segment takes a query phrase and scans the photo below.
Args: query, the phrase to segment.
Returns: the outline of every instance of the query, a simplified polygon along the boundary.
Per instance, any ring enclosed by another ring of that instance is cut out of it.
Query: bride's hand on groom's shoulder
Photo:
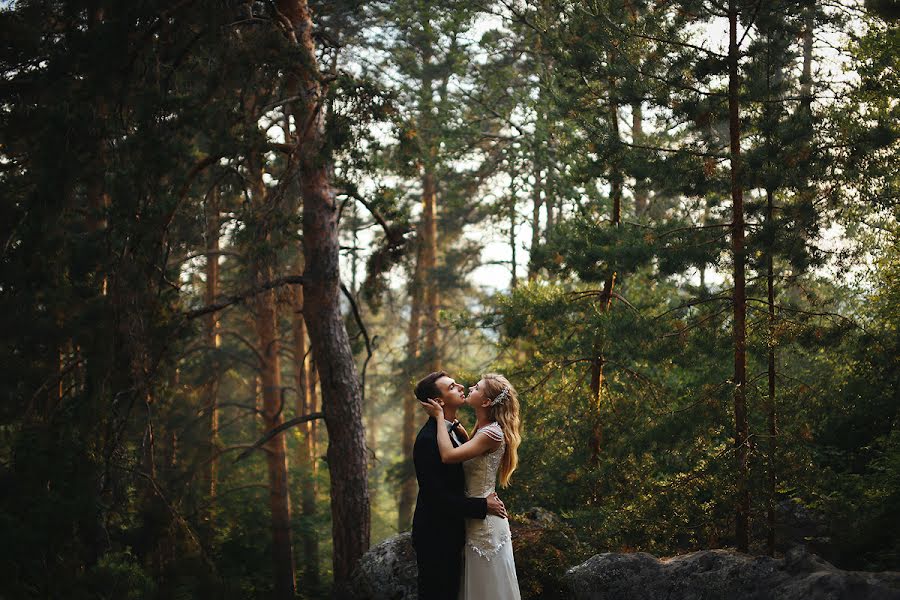
[[[423,407],[428,414],[432,417],[438,420],[443,419],[443,407],[436,401],[432,399],[428,399],[427,402],[422,403]]]

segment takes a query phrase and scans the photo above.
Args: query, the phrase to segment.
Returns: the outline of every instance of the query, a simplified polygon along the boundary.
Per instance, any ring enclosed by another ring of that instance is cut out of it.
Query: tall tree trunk
[[[309,407],[311,412],[321,412],[322,408],[319,380],[319,372],[315,355],[310,347],[309,372]],[[312,489],[313,499],[318,492],[317,481],[319,466],[319,451],[318,447],[319,441],[319,421],[315,420],[311,422],[310,434],[306,440],[308,448],[308,452],[312,458],[312,474],[314,478]],[[310,514],[315,514],[316,510],[316,506],[313,502]]]
[[[214,358],[203,392],[203,408],[206,412],[208,455],[206,460],[205,477],[209,497],[207,519],[213,512],[216,494],[219,438],[218,433],[218,413],[217,400],[219,384],[219,361],[217,352],[220,345],[218,311],[212,311],[205,318],[205,329],[206,343]],[[219,192],[216,187],[209,195],[206,228],[206,274],[205,301],[208,306],[214,304],[218,295],[220,233]]]
[[[433,172],[427,170],[423,179],[422,218],[422,237],[423,249],[424,317],[423,321],[425,337],[424,342],[425,373],[438,370],[442,357],[438,341],[439,328],[438,323],[439,302],[437,282],[435,280],[435,270],[437,263],[436,185]]]
[[[412,383],[418,376],[417,370],[421,365],[426,373],[435,370],[439,360],[437,344],[437,298],[433,272],[437,259],[436,236],[436,186],[434,172],[435,153],[433,147],[427,145],[423,150],[425,157],[422,176],[422,189],[420,222],[417,228],[417,252],[413,281],[410,287],[411,311],[407,337],[407,379]],[[398,530],[405,530],[410,526],[417,488],[412,465],[412,453],[415,435],[417,408],[414,402],[405,402],[404,407],[402,441],[402,455],[405,466],[401,483],[398,511]],[[419,102],[419,129],[430,139],[432,123],[430,118],[432,106],[433,80],[430,71],[426,70],[420,87]],[[423,50],[423,63],[428,64],[432,55],[427,45]],[[431,35],[430,26],[426,22],[425,29]],[[424,366],[419,362],[424,358]],[[424,345],[421,339],[424,332]]]
[[[330,471],[334,581],[346,581],[359,559],[368,548],[370,531],[370,508],[362,399],[360,382],[340,308],[340,286],[338,208],[331,185],[331,166],[324,154],[324,121],[322,107],[326,94],[322,86],[313,37],[313,22],[306,0],[279,0],[277,6],[292,24],[299,54],[296,72],[305,93],[297,105],[300,185],[303,202],[303,241],[306,264],[304,275],[304,314],[321,384],[323,410],[329,437],[327,456]]]
[[[416,428],[416,403],[410,399],[403,403],[403,416],[401,457],[405,466],[403,470],[398,508],[398,531],[403,531],[409,528],[417,492],[417,484],[412,463],[412,454]],[[411,382],[415,380],[419,354],[419,339],[422,322],[422,305],[424,282],[423,255],[424,245],[420,237],[417,242],[417,252],[415,268],[412,281],[409,288],[411,309],[407,333],[407,343],[406,347],[407,367],[406,380]]]
[[[267,462],[272,535],[273,568],[275,579],[275,597],[279,599],[293,598],[295,594],[296,580],[291,533],[291,510],[287,470],[286,436],[282,433],[276,435],[263,446]],[[265,433],[283,424],[285,390],[281,384],[281,379],[276,292],[271,289],[255,296],[253,300],[254,319],[259,351],[263,361],[259,368],[262,396],[262,414]],[[252,185],[251,198],[260,229],[258,233],[267,243],[272,238],[265,212],[269,198],[263,182],[259,153],[251,152],[248,162]],[[255,285],[260,286],[274,277],[268,250],[262,255],[255,259],[251,267]],[[248,113],[254,114],[256,108],[251,99]]]
[[[319,593],[320,581],[318,533],[315,526],[317,510],[317,486],[318,464],[316,450],[317,420],[311,420],[300,425],[301,440],[297,453],[300,482],[300,511],[302,522],[300,533],[303,552],[303,587],[306,594],[315,596]],[[317,412],[317,375],[313,352],[307,344],[308,334],[306,322],[304,290],[302,284],[292,287],[290,301],[292,311],[291,322],[293,341],[293,362],[296,393],[295,410],[299,416]],[[307,118],[291,102],[283,106],[285,141],[296,140]],[[284,97],[295,97],[302,82],[300,72],[290,68],[285,74],[284,85]],[[296,6],[283,2],[278,8],[297,20]],[[296,272],[302,274],[305,268],[302,244],[297,254]],[[289,191],[299,200],[301,190],[293,184]],[[289,41],[298,44],[296,29],[288,34]],[[293,27],[299,27],[298,21],[290,21]],[[295,203],[292,210],[298,209]]]
[[[304,201],[303,219],[304,247],[307,263],[304,275],[305,317],[320,378],[325,421],[329,437],[327,456],[331,477],[332,530],[334,545],[333,563],[335,580],[346,580],[360,557],[368,549],[370,524],[365,439],[362,417],[362,401],[359,379],[340,309],[337,209],[327,173],[313,158],[303,158],[302,184]]]
[[[738,551],[747,552],[749,544],[749,523],[750,501],[749,478],[749,450],[748,446],[749,428],[746,401],[746,314],[744,220],[740,139],[739,91],[740,87],[738,72],[739,50],[737,39],[737,0],[728,0],[729,39],[728,61],[729,77],[728,92],[732,206],[732,252],[734,264],[733,319],[734,359],[734,416],[735,420],[734,443],[736,449],[737,487],[736,508],[736,543]]]
[[[298,447],[298,470],[300,478],[301,496],[301,513],[304,523],[300,530],[301,541],[304,555],[303,582],[306,589],[314,594],[318,590],[320,581],[318,563],[318,540],[314,526],[314,519],[316,512],[315,450],[313,426],[315,421],[308,421],[299,426],[302,439]],[[310,374],[310,362],[308,353],[306,324],[303,315],[304,296],[302,285],[293,286],[291,299],[294,366],[294,374],[296,393],[296,415],[303,415],[315,412],[313,388],[315,383]],[[302,273],[303,269],[302,254],[298,254],[297,272]]]
[[[275,576],[275,590],[277,598],[293,598],[296,585],[291,534],[291,513],[287,472],[286,438],[284,434],[278,434],[264,445],[267,459],[270,504],[273,538],[273,556]],[[283,408],[284,392],[280,377],[279,342],[277,335],[277,315],[275,291],[270,290],[256,296],[254,304],[256,313],[255,324],[260,350],[264,360],[261,370],[262,404],[263,416],[266,433],[283,424]],[[260,285],[272,277],[271,268],[256,267],[256,284]]]

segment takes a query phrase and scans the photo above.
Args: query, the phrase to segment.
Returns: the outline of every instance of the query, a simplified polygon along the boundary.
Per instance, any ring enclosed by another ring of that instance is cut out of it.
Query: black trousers
[[[457,600],[459,593],[463,555],[463,547],[457,547],[456,549],[438,548],[416,548],[418,572],[418,599],[423,600]]]

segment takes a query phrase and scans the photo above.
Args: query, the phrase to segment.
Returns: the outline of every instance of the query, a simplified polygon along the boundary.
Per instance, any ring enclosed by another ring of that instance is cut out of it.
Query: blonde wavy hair
[[[501,462],[499,474],[499,482],[502,487],[507,487],[511,477],[518,465],[518,455],[517,450],[521,442],[520,408],[517,392],[511,384],[504,376],[494,373],[488,373],[481,376],[485,383],[485,396],[491,400],[496,399],[506,387],[508,390],[507,397],[501,402],[490,407],[490,418],[498,423],[503,430],[506,446]]]

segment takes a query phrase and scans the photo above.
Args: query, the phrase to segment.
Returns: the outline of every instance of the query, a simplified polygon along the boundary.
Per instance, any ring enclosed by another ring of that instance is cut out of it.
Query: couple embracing
[[[520,441],[519,403],[516,391],[504,376],[486,373],[465,395],[465,388],[443,370],[427,375],[415,386],[415,395],[431,418],[421,429],[415,441],[413,456],[419,489],[412,530],[413,545],[417,555],[419,596],[420,600],[516,600],[520,599],[506,508],[494,490],[497,482],[505,487],[517,465],[517,451]],[[475,411],[476,421],[471,437],[456,417],[457,410],[466,403]]]

